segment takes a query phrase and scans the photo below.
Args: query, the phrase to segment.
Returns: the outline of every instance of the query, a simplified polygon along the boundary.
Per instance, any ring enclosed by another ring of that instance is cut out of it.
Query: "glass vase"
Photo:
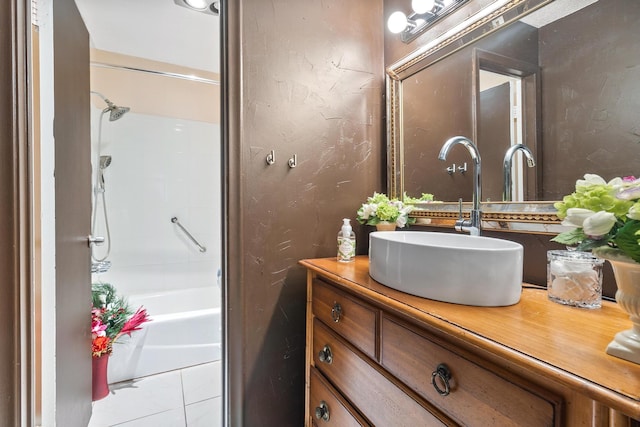
[[[601,307],[602,293],[602,268],[604,261],[587,252],[559,250],[547,251],[547,280],[548,298],[557,303],[579,307],[592,309]]]

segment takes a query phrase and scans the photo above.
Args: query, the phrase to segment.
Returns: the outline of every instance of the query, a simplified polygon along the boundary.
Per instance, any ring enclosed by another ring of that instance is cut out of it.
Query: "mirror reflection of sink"
[[[396,231],[394,232],[371,232],[370,237],[369,255],[370,261],[369,272],[371,277],[384,285],[403,292],[426,298],[453,303],[476,306],[505,306],[518,303],[521,293],[523,262],[523,248],[520,244],[506,240],[486,237],[434,232]]]

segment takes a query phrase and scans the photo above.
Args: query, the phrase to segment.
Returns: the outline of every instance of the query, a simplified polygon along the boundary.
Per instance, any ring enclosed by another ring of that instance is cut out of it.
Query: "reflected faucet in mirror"
[[[527,164],[530,168],[536,165],[533,154],[529,148],[522,144],[514,144],[506,151],[503,163],[503,194],[502,201],[512,201],[512,188],[513,186],[511,172],[512,174],[512,164],[514,155],[518,151],[522,151],[526,158]]]
[[[537,167],[529,170],[520,159],[514,160],[512,199],[511,203],[556,201],[573,191],[576,177],[588,172],[610,177],[619,176],[636,169],[640,159],[637,131],[640,67],[630,67],[630,58],[637,58],[640,47],[637,26],[640,14],[637,0],[528,0],[522,1],[482,0],[470,3],[431,30],[435,38],[420,37],[409,50],[399,44],[388,45],[389,58],[401,58],[387,67],[388,93],[387,97],[389,141],[389,193],[397,197],[405,193],[433,192],[441,200],[455,203],[460,195],[460,189],[445,186],[446,180],[439,180],[440,168],[424,168],[424,155],[435,157],[448,136],[466,135],[482,150],[484,167],[483,200],[502,200],[503,180],[501,168],[504,155],[511,143],[496,139],[494,121],[509,118],[509,129],[522,133],[512,143],[524,143],[534,153]],[[481,97],[493,83],[483,78],[486,71],[519,81],[520,97],[517,110],[510,106],[514,96],[504,99],[503,87],[485,102]],[[521,199],[519,194],[518,167],[527,172]],[[471,14],[472,4],[484,7],[485,12]],[[493,16],[485,16],[499,4],[505,8]],[[513,125],[514,114],[523,126],[521,130]],[[558,153],[573,153],[568,158]]]
[[[452,147],[459,144],[464,146],[468,151],[473,161],[474,166],[472,211],[471,211],[469,220],[462,219],[462,212],[460,212],[460,219],[456,221],[455,230],[461,232],[467,232],[473,235],[480,235],[481,223],[481,212],[480,208],[481,192],[481,159],[480,154],[476,146],[472,141],[465,137],[460,136],[456,136],[447,140],[442,147],[438,156],[438,160],[445,161],[448,154]]]

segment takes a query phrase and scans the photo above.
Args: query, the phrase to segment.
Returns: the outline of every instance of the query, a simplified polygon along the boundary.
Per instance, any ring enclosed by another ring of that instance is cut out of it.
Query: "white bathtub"
[[[152,320],[144,324],[142,330],[134,332],[131,338],[123,336],[114,345],[108,368],[109,383],[114,383],[218,360],[221,358],[221,341],[220,292],[217,286],[206,287],[131,296],[127,299],[134,310],[141,305],[146,308]]]

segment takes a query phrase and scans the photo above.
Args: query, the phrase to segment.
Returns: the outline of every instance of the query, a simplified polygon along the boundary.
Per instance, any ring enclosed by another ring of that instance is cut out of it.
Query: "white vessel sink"
[[[505,306],[518,303],[521,293],[523,262],[523,248],[520,244],[505,240],[487,237],[435,232],[395,231],[397,232],[371,232],[370,237],[369,256],[370,260],[369,273],[372,278],[388,287],[417,296],[446,302],[476,306]]]

